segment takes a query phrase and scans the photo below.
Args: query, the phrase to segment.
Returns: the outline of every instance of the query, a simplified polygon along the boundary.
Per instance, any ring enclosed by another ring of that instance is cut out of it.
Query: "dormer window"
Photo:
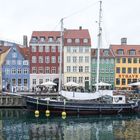
[[[124,50],[123,49],[119,49],[118,51],[117,49],[117,54],[119,55],[123,55],[124,54]]]
[[[40,37],[40,42],[45,42],[45,37]]]
[[[48,40],[48,42],[53,42],[53,37],[49,37]]]
[[[104,50],[103,53],[104,56],[109,56],[109,51],[108,50]]]
[[[75,39],[75,43],[80,43],[80,39],[76,38],[78,39]]]
[[[38,38],[36,37],[32,37],[32,42],[37,42],[38,40]]]
[[[60,42],[61,38],[59,37],[57,37],[56,40],[58,42]]]
[[[136,50],[133,49],[128,51],[129,55],[136,55]]]
[[[72,43],[72,39],[67,39],[67,43]]]
[[[83,38],[83,43],[88,43],[88,39],[86,37],[84,40]]]

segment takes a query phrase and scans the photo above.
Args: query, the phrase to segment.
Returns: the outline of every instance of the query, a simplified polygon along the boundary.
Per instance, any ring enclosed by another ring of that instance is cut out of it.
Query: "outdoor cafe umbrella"
[[[98,86],[111,86],[111,84],[102,82],[100,82],[99,81]],[[98,83],[94,84],[96,87],[97,84]]]
[[[46,81],[48,82],[45,82],[41,84],[40,85],[48,87],[51,86],[56,86],[57,84],[51,81]]]
[[[65,82],[64,86],[74,87],[78,87],[79,85],[79,84],[71,81],[66,83]]]

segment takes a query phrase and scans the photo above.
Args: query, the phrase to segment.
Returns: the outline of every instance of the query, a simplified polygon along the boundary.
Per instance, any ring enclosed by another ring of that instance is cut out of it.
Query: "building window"
[[[39,67],[38,69],[38,73],[41,74],[45,73],[44,72],[44,71],[43,67]]]
[[[75,39],[75,43],[80,43],[80,39],[76,38],[78,39]]]
[[[79,48],[79,52],[82,53],[83,53],[83,47],[80,46]]]
[[[103,53],[104,56],[109,56],[109,50],[104,50]]]
[[[131,83],[131,79],[128,79],[127,82],[127,84],[130,84]]]
[[[38,38],[34,36],[33,38],[32,36],[31,42],[37,43],[38,39]]]
[[[32,84],[35,85],[36,85],[36,79],[33,79]]]
[[[88,53],[89,52],[89,48],[86,47],[85,49],[85,53]]]
[[[53,42],[53,37],[49,37],[48,40],[48,42]]]
[[[56,67],[52,67],[51,72],[52,73],[56,73]]]
[[[36,63],[36,56],[32,56],[32,63]]]
[[[36,46],[32,46],[31,49],[32,52],[36,52]]]
[[[22,61],[21,60],[17,60],[17,65],[21,65],[22,63]]]
[[[50,67],[45,67],[45,73],[49,74],[50,72]]]
[[[49,56],[45,56],[45,63],[50,63],[50,59]]]
[[[24,69],[23,72],[24,74],[28,74],[28,69]]]
[[[16,60],[12,60],[12,65],[16,65]]]
[[[79,77],[79,83],[83,83],[83,77]]]
[[[17,53],[15,52],[12,53],[12,58],[16,58],[17,57]]]
[[[67,53],[70,53],[71,51],[71,47],[68,46],[67,49]]]
[[[122,58],[122,63],[126,63],[126,58]]]
[[[67,66],[67,72],[71,72],[71,67],[69,66]]]
[[[122,73],[126,73],[126,68],[122,68]]]
[[[79,56],[79,63],[83,63],[83,56]]]
[[[54,56],[52,56],[52,60],[51,61],[52,63],[56,63],[56,57]]]
[[[120,68],[118,67],[116,67],[116,73],[120,73]]]
[[[67,39],[67,43],[72,43],[72,39],[68,38],[70,39]]]
[[[118,55],[123,55],[124,54],[124,50],[122,49],[118,49],[117,52]]]
[[[88,79],[89,81],[89,77],[85,77],[86,82]]]
[[[71,81],[71,77],[67,77],[67,82],[70,82]]]
[[[96,63],[96,59],[92,59],[92,64],[95,64]],[[102,61],[104,61],[103,58]]]
[[[19,73],[17,74],[21,74],[22,70],[21,72],[21,68],[19,68],[17,72]]]
[[[77,77],[73,77],[73,82],[77,83],[75,82],[77,82]]]
[[[8,69],[5,69],[5,74],[10,74],[10,69],[6,68]]]
[[[79,66],[79,72],[83,72],[83,66]]]
[[[84,38],[83,41],[83,43],[88,43],[88,39],[86,38]]]
[[[73,56],[73,61],[74,63],[77,62],[77,57],[75,56]]]
[[[126,85],[126,79],[122,79],[122,85]]]
[[[16,79],[12,79],[12,85],[15,86],[16,84]]]
[[[56,47],[54,46],[51,47],[51,52],[56,52]]]
[[[14,74],[16,74],[16,69],[14,68],[13,67],[11,73]]]
[[[116,63],[120,63],[120,58],[117,58],[116,61]]]
[[[58,56],[58,63],[60,63],[60,56]]]
[[[74,47],[72,51],[74,53],[78,52],[77,51],[77,48]]]
[[[39,56],[39,63],[43,63],[43,56]]]
[[[50,52],[50,47],[49,46],[45,46],[45,52]]]
[[[116,85],[120,85],[120,79],[118,78],[116,78]]]
[[[129,55],[136,55],[136,51],[134,50],[129,50]]]
[[[43,52],[43,46],[39,46],[39,52]]]
[[[136,74],[137,72],[137,68],[133,68],[133,74]]]
[[[133,58],[133,63],[137,63],[137,58]]]
[[[67,63],[70,63],[71,61],[71,56],[67,56]]]
[[[77,72],[77,66],[73,66],[73,72]]]
[[[132,63],[132,58],[128,58],[128,63]]]
[[[85,56],[85,63],[89,63],[89,56]]]
[[[89,66],[85,66],[85,72],[89,72]]]
[[[24,86],[27,86],[28,84],[28,80],[26,79],[24,79]]]
[[[131,68],[128,68],[128,73],[131,74],[132,72],[131,73]]]
[[[43,83],[43,79],[39,79],[39,84],[42,84]]]
[[[21,79],[18,79],[18,86],[21,86]]]
[[[40,37],[40,42],[43,42],[41,43],[45,42],[45,37]]]
[[[37,73],[37,71],[36,67],[32,67],[32,73]]]

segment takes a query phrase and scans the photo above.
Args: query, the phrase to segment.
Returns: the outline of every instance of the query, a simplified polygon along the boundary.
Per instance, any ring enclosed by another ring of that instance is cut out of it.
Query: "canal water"
[[[45,113],[40,115],[38,118],[35,117],[33,112],[28,112],[25,110],[19,110],[13,109],[15,110],[0,109],[0,140],[140,140],[140,114],[130,115],[100,116],[67,116],[67,118],[63,119],[59,116],[55,117],[51,116],[52,117],[47,117],[46,118]]]

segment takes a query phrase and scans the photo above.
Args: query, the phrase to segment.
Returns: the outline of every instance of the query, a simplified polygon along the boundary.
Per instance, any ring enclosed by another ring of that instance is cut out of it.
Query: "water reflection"
[[[132,139],[136,140],[140,139],[140,133],[139,135],[140,125],[140,115],[126,116],[91,116],[79,117],[75,116],[71,117],[67,117],[64,121],[61,117],[51,117],[47,118],[44,114],[38,118],[34,118],[34,113],[27,112],[26,110],[0,110],[0,140],[54,140],[110,140],[114,139],[125,140],[123,139],[132,140]]]

